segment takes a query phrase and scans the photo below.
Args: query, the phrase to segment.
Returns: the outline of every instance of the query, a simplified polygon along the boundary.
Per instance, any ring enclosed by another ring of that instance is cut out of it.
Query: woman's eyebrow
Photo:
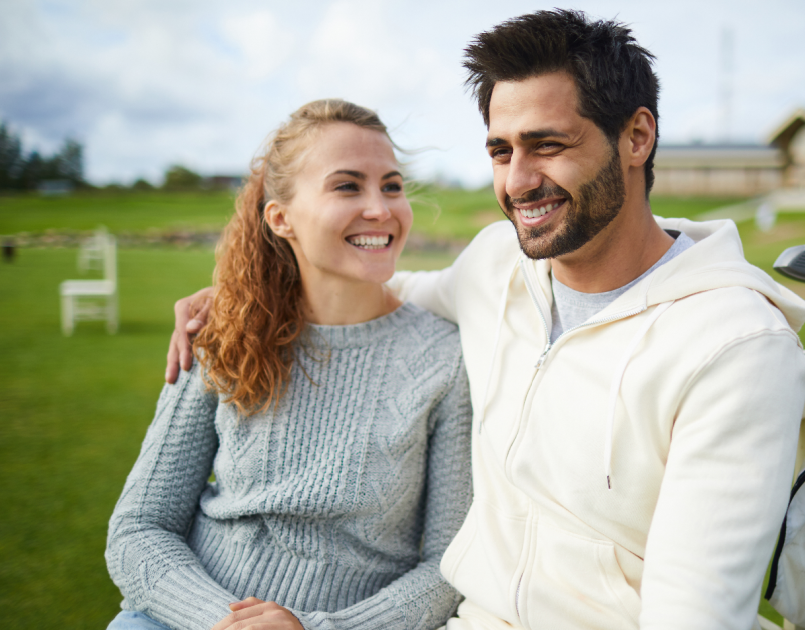
[[[366,174],[359,171],[349,170],[338,170],[333,172],[328,176],[339,175],[348,175],[356,178],[361,180],[365,180],[367,178]]]
[[[332,172],[328,177],[336,175],[348,175],[361,180],[366,180],[368,176],[364,173],[359,171],[343,169]],[[397,176],[402,177],[402,174],[398,171],[394,170],[382,176],[380,180],[385,180]]]

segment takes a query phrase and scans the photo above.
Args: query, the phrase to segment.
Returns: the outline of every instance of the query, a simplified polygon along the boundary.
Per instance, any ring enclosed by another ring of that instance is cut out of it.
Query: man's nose
[[[539,188],[544,183],[544,177],[542,173],[537,160],[530,159],[528,155],[514,153],[508,169],[506,181],[506,192],[508,196],[514,199],[524,196],[529,191]]]

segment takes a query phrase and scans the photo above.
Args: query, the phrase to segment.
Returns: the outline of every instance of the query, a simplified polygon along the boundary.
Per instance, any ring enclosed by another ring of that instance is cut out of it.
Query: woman
[[[106,556],[110,574],[124,595],[123,610],[109,628],[377,628],[437,627],[446,621],[459,597],[439,574],[440,557],[463,520],[470,502],[470,407],[456,327],[409,304],[400,304],[385,288],[410,229],[412,215],[387,129],[373,112],[343,101],[325,100],[304,105],[271,137],[266,153],[256,161],[217,253],[216,290],[209,322],[195,342],[196,365],[175,384],[164,388],[141,452],[112,516]]]

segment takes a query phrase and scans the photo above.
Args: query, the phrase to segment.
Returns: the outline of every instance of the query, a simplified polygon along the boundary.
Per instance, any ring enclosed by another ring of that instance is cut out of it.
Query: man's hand
[[[242,601],[228,605],[233,612],[214,626],[211,630],[304,630],[297,618],[285,608],[273,602],[265,602],[254,597],[250,597]]]
[[[191,337],[200,331],[206,323],[214,291],[213,287],[207,287],[190,296],[177,301],[174,306],[175,316],[175,328],[172,334],[169,347],[165,380],[171,384],[175,383],[179,376],[180,368],[186,370],[191,368],[193,359],[191,343]]]

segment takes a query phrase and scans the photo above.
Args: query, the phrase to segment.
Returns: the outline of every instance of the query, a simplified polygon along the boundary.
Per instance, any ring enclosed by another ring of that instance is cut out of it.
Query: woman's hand
[[[210,630],[304,630],[297,618],[285,608],[273,602],[265,602],[254,597],[250,597],[242,601],[228,605],[233,612],[218,623]]]
[[[192,356],[191,337],[199,332],[207,322],[207,318],[211,305],[214,291],[213,287],[207,287],[186,298],[181,299],[175,303],[175,329],[172,334],[169,347],[165,380],[172,385],[178,378],[180,369],[189,370],[192,365]]]

